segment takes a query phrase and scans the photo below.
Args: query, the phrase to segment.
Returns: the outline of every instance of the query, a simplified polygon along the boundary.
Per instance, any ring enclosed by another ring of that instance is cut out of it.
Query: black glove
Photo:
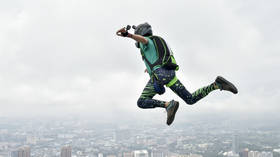
[[[124,32],[121,33],[123,37],[127,37],[129,33],[128,32],[128,31]]]

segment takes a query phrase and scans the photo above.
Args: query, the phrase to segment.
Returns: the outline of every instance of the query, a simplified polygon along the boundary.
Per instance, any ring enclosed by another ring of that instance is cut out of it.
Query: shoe
[[[177,112],[179,106],[179,102],[173,100],[169,102],[169,104],[166,109],[167,113],[167,125],[171,125],[174,120],[176,112]]]
[[[237,88],[230,82],[228,81],[224,78],[220,76],[218,76],[215,81],[215,82],[219,87],[220,90],[226,90],[231,92],[235,94],[239,93],[238,92]]]

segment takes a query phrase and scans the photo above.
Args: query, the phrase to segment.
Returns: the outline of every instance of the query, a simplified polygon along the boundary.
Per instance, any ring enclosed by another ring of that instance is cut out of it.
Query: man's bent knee
[[[144,100],[146,99],[142,98],[139,98],[137,102],[137,106],[140,108],[144,108]]]

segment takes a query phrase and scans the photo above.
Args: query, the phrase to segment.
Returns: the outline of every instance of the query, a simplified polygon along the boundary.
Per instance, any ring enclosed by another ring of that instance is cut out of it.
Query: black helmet
[[[151,25],[146,22],[142,24],[141,24],[136,27],[135,26],[135,30],[134,34],[136,34],[144,36],[151,36],[153,34],[152,31]]]

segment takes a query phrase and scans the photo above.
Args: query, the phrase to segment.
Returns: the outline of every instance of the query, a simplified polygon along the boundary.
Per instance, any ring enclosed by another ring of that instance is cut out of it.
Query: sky
[[[168,42],[180,67],[177,76],[190,92],[213,82],[218,75],[222,76],[234,83],[240,91],[237,95],[222,91],[216,91],[192,106],[187,105],[177,96],[168,89],[164,95],[154,97],[166,101],[174,99],[180,101],[180,106],[177,116],[177,120],[182,120],[194,117],[204,117],[222,114],[245,118],[270,117],[276,121],[280,120],[278,113],[280,109],[280,73],[280,29],[280,2],[276,0],[261,1],[251,0],[210,0],[194,0],[190,1],[180,0],[169,1],[165,0],[144,1],[126,0],[13,0],[7,1],[1,0],[0,6],[0,117],[59,116],[73,115],[78,116],[86,115],[95,117],[96,120],[151,119],[165,123],[166,114],[163,109],[144,110],[137,107],[136,102],[150,77],[144,72],[145,68],[139,50],[134,46],[134,42],[130,39],[116,36],[116,31],[128,24],[135,25],[146,22],[151,23],[154,34],[161,36]]]

